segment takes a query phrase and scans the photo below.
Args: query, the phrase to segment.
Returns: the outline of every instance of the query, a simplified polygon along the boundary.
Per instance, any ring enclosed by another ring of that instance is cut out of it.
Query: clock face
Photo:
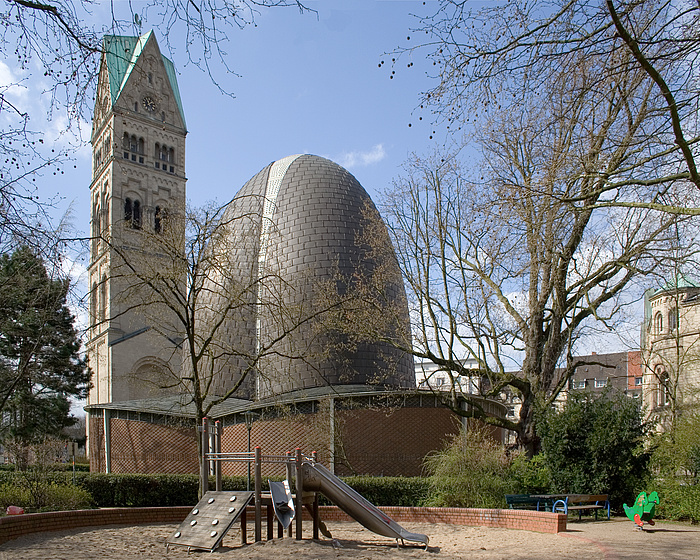
[[[145,110],[149,112],[155,112],[157,108],[157,106],[155,101],[152,97],[148,96],[144,96],[142,100],[142,104]]]

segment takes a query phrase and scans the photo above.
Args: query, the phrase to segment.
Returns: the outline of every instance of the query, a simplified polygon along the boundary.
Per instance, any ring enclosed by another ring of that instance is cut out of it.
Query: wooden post
[[[209,462],[205,457],[209,447],[208,420],[206,417],[202,419],[202,430],[201,439],[202,451],[200,475],[202,484],[202,493],[203,495],[207,493],[208,489]]]
[[[312,508],[312,528],[313,534],[312,536],[313,540],[319,540],[319,511],[318,492],[314,492],[314,498]],[[312,451],[312,456],[313,462],[316,463],[318,456],[316,451]]]
[[[217,455],[221,453],[222,449],[222,426],[221,422],[217,420],[215,423],[215,429],[214,436],[215,440],[214,451]],[[215,486],[217,492],[222,491],[222,461],[217,459],[214,463],[215,473]]]
[[[286,468],[286,478],[291,490],[291,483],[293,476],[292,470],[292,466],[293,452],[287,451],[286,453],[287,457]],[[293,528],[291,522],[287,529],[288,537],[291,538],[293,537]]]
[[[296,499],[296,515],[295,519],[296,523],[296,540],[302,540],[302,527],[303,489],[302,460],[301,448],[296,448],[295,465],[296,472],[295,473]]]
[[[266,506],[266,524],[267,540],[273,540],[274,536],[274,512],[272,504],[272,497],[271,499],[271,503]]]
[[[262,539],[262,529],[261,506],[262,508],[261,499],[261,450],[260,446],[255,446],[255,478],[254,482],[255,494],[255,542],[260,542]]]
[[[243,545],[247,544],[247,506],[245,506],[242,511],[240,516],[241,524],[241,544]]]

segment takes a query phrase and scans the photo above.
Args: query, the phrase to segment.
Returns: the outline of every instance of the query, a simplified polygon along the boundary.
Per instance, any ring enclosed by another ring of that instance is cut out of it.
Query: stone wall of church
[[[685,287],[675,290],[660,291],[650,297],[645,326],[646,331],[643,338],[644,402],[646,409],[663,420],[672,407],[672,401],[676,401],[674,407],[680,407],[697,401],[700,394],[700,289],[695,287]]]

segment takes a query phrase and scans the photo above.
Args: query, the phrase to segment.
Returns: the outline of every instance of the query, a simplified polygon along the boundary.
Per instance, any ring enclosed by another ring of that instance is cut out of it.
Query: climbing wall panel
[[[253,500],[254,492],[211,491],[206,493],[177,529],[166,542],[168,546],[173,545],[189,547],[187,549],[201,549],[211,551],[215,550],[221,543],[225,535],[247,506]]]

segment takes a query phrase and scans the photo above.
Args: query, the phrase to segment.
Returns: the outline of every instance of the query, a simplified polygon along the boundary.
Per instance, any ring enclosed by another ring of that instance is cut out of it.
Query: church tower
[[[140,281],[124,272],[133,267],[155,263],[164,270],[173,266],[172,260],[153,249],[154,244],[147,241],[163,231],[169,217],[184,216],[186,195],[185,156],[186,125],[173,63],[161,54],[155,36],[150,32],[139,37],[125,36],[105,36],[92,127],[93,163],[91,189],[91,243],[89,267],[90,321],[87,354],[93,374],[93,384],[87,404],[117,402],[161,396],[166,392],[162,379],[179,371],[181,359],[177,336],[164,336],[157,315],[144,313],[149,295],[135,285]]]

